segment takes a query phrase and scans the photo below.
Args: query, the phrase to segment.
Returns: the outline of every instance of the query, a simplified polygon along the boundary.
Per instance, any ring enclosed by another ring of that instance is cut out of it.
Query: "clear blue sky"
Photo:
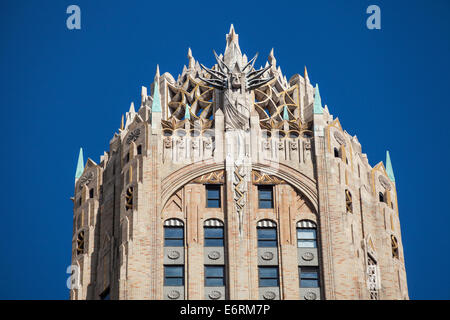
[[[149,86],[153,80],[156,64],[176,77],[187,62],[187,49],[191,47],[195,58],[207,66],[213,65],[212,49],[222,53],[230,23],[234,23],[242,50],[250,56],[260,52],[259,64],[264,62],[273,46],[278,63],[288,79],[307,65],[311,82],[319,82],[322,99],[348,132],[357,135],[372,166],[385,159],[385,149],[390,150],[397,185],[410,298],[415,299],[450,299],[449,211],[449,105],[448,101],[450,64],[450,2],[446,0],[396,1],[331,0],[327,1],[231,1],[223,2],[169,1],[0,1],[0,99],[2,126],[0,163],[3,170],[1,189],[0,299],[68,299],[66,267],[70,264],[72,224],[72,197],[76,161],[80,145],[96,163],[120,124],[121,114],[127,111],[132,100],[139,107],[141,85]],[[66,28],[66,7],[75,3],[81,7],[81,31],[71,31]],[[366,29],[366,9],[372,3],[381,7],[382,30]]]

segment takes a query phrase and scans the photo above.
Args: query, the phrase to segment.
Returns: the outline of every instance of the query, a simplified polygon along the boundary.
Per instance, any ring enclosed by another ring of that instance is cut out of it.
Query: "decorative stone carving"
[[[344,146],[346,145],[345,138],[337,131],[335,131],[333,135],[335,139],[340,145],[344,145]]]
[[[178,299],[181,295],[179,291],[175,290],[171,290],[167,295],[168,298],[174,300]]]
[[[381,175],[380,175],[378,179],[379,179],[380,184],[387,190],[390,191],[391,189],[391,185],[387,178]]]
[[[305,150],[310,150],[311,148],[311,141],[309,140],[305,141],[304,142],[304,146]]]
[[[175,260],[179,258],[180,257],[180,253],[177,251],[173,250],[171,251],[170,251],[167,255],[169,259]]]
[[[185,140],[182,136],[180,139],[180,140],[177,141],[178,146],[180,149],[184,149],[185,145]]]
[[[266,150],[270,150],[271,148],[270,142],[268,141],[263,141],[263,148]]]
[[[304,298],[307,300],[316,300],[317,298],[317,294],[313,292],[310,291],[308,292],[304,295]]]
[[[268,251],[266,252],[264,252],[261,256],[262,259],[268,261],[273,259],[274,257],[273,253]]]
[[[224,176],[224,172],[223,170],[219,170],[219,171],[212,172],[201,176],[202,177],[197,178],[193,180],[194,183],[205,184],[223,184],[225,179]]]
[[[211,141],[205,141],[204,144],[205,149],[211,149],[212,148],[212,144]]]
[[[219,259],[221,255],[220,254],[218,251],[211,251],[208,255],[209,258],[213,260],[215,260]]]
[[[89,172],[87,173],[81,177],[79,181],[80,181],[80,189],[82,189],[84,185],[89,185],[89,184],[94,178],[94,174],[93,172]]]
[[[266,184],[270,185],[277,184],[281,184],[285,183],[285,181],[275,176],[269,175],[265,173],[254,170],[252,172],[252,183],[255,184]]]
[[[172,138],[170,137],[165,137],[164,140],[164,147],[167,148],[171,148],[172,146]]]
[[[278,142],[278,148],[279,150],[283,150],[284,148],[284,142]]]
[[[263,298],[266,300],[274,300],[276,297],[276,293],[272,291],[266,291],[265,293],[264,291]]]
[[[301,256],[304,261],[310,261],[314,259],[314,254],[311,252],[306,252]]]
[[[292,141],[291,140],[290,145],[291,150],[297,150],[298,148],[298,143],[296,141]]]
[[[219,299],[222,295],[219,291],[215,290],[213,291],[211,291],[208,295],[210,299],[215,300]]]
[[[198,141],[193,141],[192,144],[192,148],[195,149],[193,150],[198,149],[199,145]]]
[[[126,143],[129,144],[132,142],[137,140],[141,132],[139,128],[137,129],[136,129],[130,133],[126,140]]]

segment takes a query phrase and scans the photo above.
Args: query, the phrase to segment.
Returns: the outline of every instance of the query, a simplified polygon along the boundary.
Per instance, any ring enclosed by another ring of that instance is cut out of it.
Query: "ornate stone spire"
[[[395,182],[395,179],[391,162],[389,151],[386,151],[386,172],[389,178],[392,182]]]
[[[314,98],[314,102],[313,113],[316,114],[323,114],[322,104],[321,102],[321,98],[319,90],[319,88],[318,84],[316,84]]]
[[[83,154],[83,150],[84,149],[80,148],[79,154],[76,171],[75,178],[75,179],[79,179],[81,176],[84,170],[84,163]]]
[[[306,66],[305,65],[304,72],[304,78],[306,83],[310,83],[310,82]]]
[[[152,108],[152,112],[162,112],[161,103],[161,101],[159,89],[159,80],[160,76],[159,69],[159,65],[157,65],[157,67],[154,82],[153,99]]]
[[[235,32],[233,24],[231,24],[230,30],[228,34],[226,36],[226,40],[227,42],[223,60],[224,60],[225,64],[229,66],[233,71],[234,68],[236,63],[238,64],[241,69],[242,67],[242,55],[239,44],[239,36]]]

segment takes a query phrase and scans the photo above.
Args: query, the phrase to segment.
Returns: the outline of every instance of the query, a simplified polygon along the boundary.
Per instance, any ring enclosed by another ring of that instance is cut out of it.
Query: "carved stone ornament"
[[[199,145],[198,141],[193,141],[192,144],[192,148],[194,149],[198,149]]]
[[[215,290],[213,291],[211,291],[208,295],[210,299],[215,300],[219,299],[222,295],[219,291]]]
[[[180,253],[178,251],[172,250],[174,251],[170,251],[167,255],[169,259],[175,260],[179,258],[180,257]]]
[[[271,148],[270,142],[268,141],[263,141],[263,148],[266,150],[270,150]]]
[[[130,133],[126,141],[127,144],[131,144],[130,143],[137,140],[141,132],[139,128],[137,129],[136,129]]]
[[[305,261],[310,261],[314,259],[314,254],[311,252],[306,252],[302,255],[302,259]]]
[[[270,175],[259,171],[253,170],[252,173],[252,183],[255,184],[269,184],[267,185],[281,184],[285,183],[285,181],[275,176]]]
[[[264,291],[263,298],[266,300],[274,300],[276,297],[276,293],[272,291],[266,291],[265,293]]]
[[[196,183],[205,184],[223,184],[225,181],[224,174],[224,170],[220,170],[218,171],[212,172],[201,176],[193,180],[192,182]]]
[[[279,150],[283,150],[284,148],[284,142],[278,142],[278,148]]]
[[[164,147],[167,148],[171,148],[172,146],[172,141],[171,137],[165,137],[164,140]]]
[[[291,150],[296,150],[298,149],[298,145],[297,142],[293,141],[292,142],[291,140],[290,145]]]
[[[313,292],[307,292],[304,296],[305,299],[308,300],[316,300],[317,298],[317,294]]]
[[[387,178],[385,177],[380,175],[378,179],[379,179],[380,184],[387,190],[390,191],[391,189],[391,185]]]
[[[211,149],[212,148],[212,144],[211,141],[205,141],[204,143],[205,149]]]
[[[177,141],[178,146],[180,149],[184,149],[185,144],[185,140],[182,136],[180,139],[180,140]]]
[[[167,295],[168,298],[173,300],[178,299],[181,295],[179,291],[175,290],[171,290]]]
[[[213,260],[215,260],[219,259],[221,255],[220,254],[218,251],[211,251],[208,255],[209,258]]]
[[[87,173],[81,177],[79,181],[80,181],[80,189],[82,189],[84,185],[88,185],[94,178],[94,176],[93,172],[89,172]]]
[[[266,252],[264,252],[261,256],[262,259],[268,261],[273,259],[274,257],[273,253],[268,251]]]
[[[306,150],[310,150],[311,148],[311,143],[309,140],[304,142],[304,147]]]
[[[335,139],[340,145],[344,145],[344,146],[346,145],[345,138],[337,131],[335,131],[333,135]]]

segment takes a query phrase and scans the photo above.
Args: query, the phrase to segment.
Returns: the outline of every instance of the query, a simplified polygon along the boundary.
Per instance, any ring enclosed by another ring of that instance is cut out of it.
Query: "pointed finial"
[[[84,163],[83,154],[83,150],[84,149],[80,148],[79,154],[76,171],[75,178],[75,179],[79,179],[81,176],[84,170]]]
[[[304,78],[307,83],[308,83],[310,82],[306,66],[304,68]]]
[[[272,48],[268,57],[268,60],[270,64],[271,64],[273,68],[276,68],[276,59],[274,55],[274,49]]]
[[[121,122],[120,130],[124,130],[124,116],[122,113]]]
[[[135,113],[134,102],[131,102],[129,112],[131,114]]]
[[[318,83],[317,85],[316,83],[314,99],[313,113],[316,114],[323,114],[323,112],[321,100],[319,89]]]
[[[185,115],[184,118],[186,119],[190,119],[190,106],[186,103],[185,111]]]
[[[188,50],[188,54],[187,56],[189,60],[188,68],[193,68],[194,66],[194,59],[193,57],[191,48],[189,46]]]
[[[157,64],[156,69],[156,71],[154,79],[159,79],[160,75],[159,64]]]
[[[386,151],[386,172],[389,178],[392,182],[395,182],[395,178],[394,175],[391,161],[389,151]]]
[[[153,96],[152,111],[153,112],[162,112],[161,106],[161,102],[159,88],[159,79],[155,79]],[[159,72],[159,69],[158,70]]]
[[[287,107],[285,104],[283,112],[283,120],[289,120],[288,109],[287,111]]]

